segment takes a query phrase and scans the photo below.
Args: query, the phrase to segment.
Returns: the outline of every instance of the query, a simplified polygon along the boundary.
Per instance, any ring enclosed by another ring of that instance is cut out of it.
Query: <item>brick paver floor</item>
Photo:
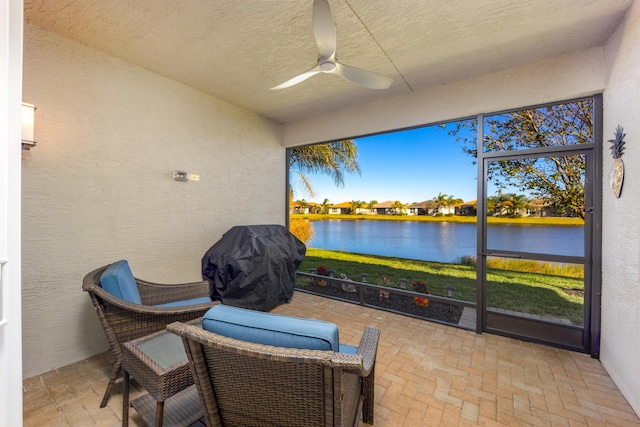
[[[365,326],[379,327],[382,332],[378,350],[375,386],[375,425],[381,427],[458,426],[640,426],[640,421],[600,363],[586,355],[488,334],[482,334],[298,292],[291,302],[274,309],[276,313],[331,321],[338,324],[342,343],[357,345]],[[121,382],[117,383],[107,408],[99,408],[110,370],[111,356],[109,352],[24,380],[24,426],[116,426],[121,424]],[[130,426],[144,425],[134,409],[130,413]],[[133,385],[132,399],[144,392]]]

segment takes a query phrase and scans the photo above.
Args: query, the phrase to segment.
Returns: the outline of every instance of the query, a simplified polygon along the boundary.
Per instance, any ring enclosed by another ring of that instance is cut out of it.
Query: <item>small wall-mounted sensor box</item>
[[[189,173],[184,171],[174,171],[173,174],[173,179],[177,181],[189,181]]]

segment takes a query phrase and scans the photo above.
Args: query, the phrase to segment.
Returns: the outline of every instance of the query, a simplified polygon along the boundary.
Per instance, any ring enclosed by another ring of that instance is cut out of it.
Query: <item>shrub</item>
[[[412,283],[413,288],[415,292],[428,293],[430,293],[430,291],[427,286],[425,282],[421,281],[416,281]]]
[[[316,273],[319,275],[325,276],[329,276],[329,271],[327,267],[322,265],[321,265],[316,268]]]
[[[460,261],[460,263],[461,265],[476,266],[476,257],[472,255],[464,255],[466,256],[461,256]]]
[[[314,233],[313,226],[309,220],[299,219],[290,219],[289,229],[291,233],[295,235],[298,239],[304,243],[308,241],[313,237]]]
[[[412,283],[414,291],[429,294],[431,294],[431,292],[428,288],[425,282],[421,281],[416,281]],[[413,297],[415,304],[422,307],[426,307],[430,304],[430,300],[426,298],[422,297]]]

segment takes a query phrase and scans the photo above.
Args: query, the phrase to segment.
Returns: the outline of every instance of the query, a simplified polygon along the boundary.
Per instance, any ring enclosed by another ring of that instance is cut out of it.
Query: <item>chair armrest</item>
[[[119,298],[97,286],[95,286],[88,290],[94,293],[104,301],[111,305],[130,312],[148,315],[165,315],[180,314],[205,310],[219,303],[220,302],[212,302],[183,306],[159,307],[154,305],[142,304],[135,304]],[[189,298],[181,298],[177,300],[187,299]]]
[[[356,354],[361,355],[363,359],[363,369],[362,376],[365,377],[369,375],[374,366],[380,334],[380,329],[376,328],[366,327],[364,331]]]
[[[366,327],[364,331],[356,354],[360,355],[363,359],[362,390],[363,401],[362,410],[362,420],[365,424],[369,424],[373,425],[374,421],[374,410],[375,362],[380,334],[380,330],[377,328]]]
[[[187,283],[173,284],[162,284],[145,281],[135,278],[143,304],[152,306],[156,305],[205,297],[210,297],[210,286],[208,281],[203,281]]]
[[[210,302],[185,306],[178,306],[160,307],[150,304],[142,298],[143,304],[136,304],[121,299],[106,291],[99,285],[101,276],[108,266],[104,266],[90,272],[84,277],[82,289],[88,293],[117,362],[121,357],[120,345],[127,341],[165,329],[166,325],[176,321],[185,322],[201,317],[213,306],[220,302]],[[179,292],[180,298],[194,299],[189,297],[193,295],[197,298],[203,296],[208,296],[208,282],[203,281],[192,285],[199,293],[193,294],[190,284],[184,288],[185,292]],[[171,290],[167,295],[175,295],[176,284],[163,287]],[[182,291],[181,285],[177,285],[179,291]]]
[[[116,297],[99,287],[95,286],[86,290],[90,293],[95,308],[111,347],[116,355],[120,352],[120,345],[127,341],[165,329],[166,325],[176,321],[185,322],[201,317],[213,306],[220,303],[217,301],[193,305],[162,307],[134,304]]]

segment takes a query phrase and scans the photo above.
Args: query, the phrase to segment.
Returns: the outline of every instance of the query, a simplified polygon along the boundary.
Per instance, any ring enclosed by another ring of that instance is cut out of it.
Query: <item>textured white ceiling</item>
[[[329,0],[337,30],[337,54],[341,62],[391,77],[395,81],[388,90],[365,89],[348,82],[335,75],[319,74],[296,86],[278,91],[269,91],[272,87],[314,66],[317,59],[317,49],[312,30],[312,0],[25,0],[25,19],[28,23],[59,34],[280,122],[288,122],[382,98],[459,80],[604,44],[634,0]]]

